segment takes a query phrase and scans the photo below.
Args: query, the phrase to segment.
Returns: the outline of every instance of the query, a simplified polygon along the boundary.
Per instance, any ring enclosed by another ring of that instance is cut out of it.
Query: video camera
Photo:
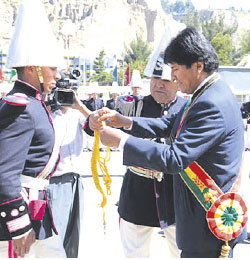
[[[60,106],[68,106],[73,104],[74,102],[74,95],[73,90],[77,90],[79,86],[79,79],[82,75],[81,71],[77,68],[74,68],[70,73],[66,73],[62,71],[60,72],[61,78],[61,79],[57,81],[56,86],[57,87],[53,89],[51,93],[47,95],[47,99],[45,102],[47,106],[50,106],[52,111],[58,110]]]

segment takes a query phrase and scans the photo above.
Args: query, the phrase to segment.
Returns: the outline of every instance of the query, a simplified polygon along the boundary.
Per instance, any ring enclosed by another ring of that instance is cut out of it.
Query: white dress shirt
[[[81,175],[85,174],[86,164],[84,157],[85,153],[83,153],[84,142],[84,134],[83,127],[85,122],[85,118],[82,113],[77,110],[70,108],[69,107],[66,113],[62,113],[62,111],[58,110],[50,114],[52,118],[56,136],[60,145],[60,161],[57,169],[53,176],[59,176],[66,173],[72,172],[77,173]]]

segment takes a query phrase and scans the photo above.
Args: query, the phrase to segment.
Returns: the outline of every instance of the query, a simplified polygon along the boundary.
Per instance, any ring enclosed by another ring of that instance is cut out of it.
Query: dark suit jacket
[[[231,91],[228,85],[219,79],[201,95],[189,111],[182,127],[179,135],[172,145],[165,145],[159,144],[131,136],[130,136],[125,144],[123,160],[125,165],[130,165],[139,166],[164,172],[166,174],[170,174],[174,175],[174,189],[178,247],[187,251],[202,251],[219,250],[223,242],[217,239],[210,231],[207,224],[205,216],[205,211],[181,179],[178,174],[182,170],[189,166],[193,161],[197,161],[201,166],[213,179],[223,192],[228,192],[232,186],[237,177],[239,172],[244,144],[243,133],[244,129],[239,106],[235,97]],[[133,118],[133,126],[131,134],[142,137],[165,137],[171,134],[175,137],[183,111],[178,114],[171,117],[159,119],[153,119]],[[241,236],[231,243],[231,245],[242,239],[246,239],[246,232],[244,231]]]
[[[107,99],[106,107],[108,107],[110,109],[115,109],[115,107],[116,103],[114,99],[109,99],[108,101]]]
[[[85,100],[82,101],[83,104],[86,105],[87,108],[92,111],[95,111],[102,108],[103,106],[104,108],[104,105],[103,100],[98,98],[99,99],[94,100],[92,97],[91,99]]]

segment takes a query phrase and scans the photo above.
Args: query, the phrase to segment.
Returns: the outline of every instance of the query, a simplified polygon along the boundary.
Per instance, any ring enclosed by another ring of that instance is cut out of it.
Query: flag
[[[126,76],[126,85],[127,87],[130,83],[130,68],[129,63],[125,74]]]
[[[1,67],[0,68],[0,81],[4,81],[4,77]]]
[[[118,71],[117,64],[113,72],[114,81],[117,82],[118,82]]]

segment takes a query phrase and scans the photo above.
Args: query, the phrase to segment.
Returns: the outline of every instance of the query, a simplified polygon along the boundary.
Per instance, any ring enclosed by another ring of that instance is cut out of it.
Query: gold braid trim
[[[99,132],[95,131],[94,133],[95,139],[91,160],[91,166],[92,174],[95,185],[97,189],[102,195],[103,199],[100,206],[103,208],[103,221],[104,227],[106,223],[104,207],[106,206],[107,202],[107,198],[100,184],[97,164],[99,164],[99,168],[100,168],[103,175],[103,180],[107,191],[107,195],[111,195],[111,192],[110,185],[112,181],[107,168],[106,164],[110,159],[110,149],[108,146],[105,158],[101,157],[100,154],[99,148],[100,140],[100,136]]]
[[[225,245],[223,245],[221,251],[221,256],[220,254],[219,258],[228,258],[229,256],[230,251],[231,249],[229,245],[228,244],[228,240],[227,242],[226,240]]]

